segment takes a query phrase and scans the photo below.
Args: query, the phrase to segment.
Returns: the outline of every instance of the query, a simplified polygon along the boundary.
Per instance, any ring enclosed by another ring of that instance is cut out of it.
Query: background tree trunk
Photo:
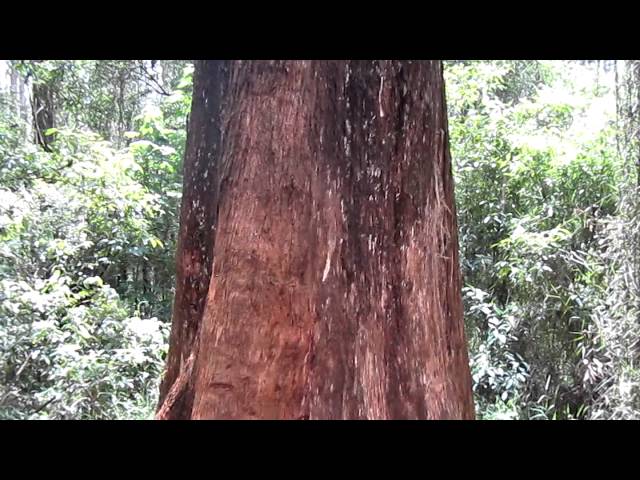
[[[10,110],[16,117],[20,116],[20,107],[19,84],[21,80],[19,73],[14,69],[12,65],[7,62],[8,67],[9,71],[10,81],[10,97],[12,101],[10,106]]]
[[[211,189],[203,209],[218,212],[213,255],[213,269],[188,392],[194,400],[190,413],[183,409],[184,418],[438,419],[475,417],[463,325],[456,224],[441,61],[300,61],[236,62],[229,65],[229,86],[222,112],[223,124],[222,147],[215,173],[221,180],[220,190]],[[206,114],[205,71],[217,64],[198,63],[189,141],[205,119],[215,122],[216,115]],[[191,149],[185,163],[185,179],[193,175],[200,179],[186,184],[184,209],[189,207],[193,186],[203,179],[190,161]],[[199,156],[219,153],[213,142],[203,137]],[[171,347],[185,357],[192,346],[176,337]],[[174,332],[184,321],[174,312]],[[179,247],[179,258],[186,256],[184,242]],[[202,290],[191,289],[192,294],[204,298]],[[176,310],[182,301],[183,293],[176,296]],[[213,242],[213,231],[201,242]],[[201,257],[204,266],[212,257]]]
[[[34,82],[33,87],[33,120],[35,139],[36,143],[43,147],[47,152],[50,148],[49,146],[55,136],[44,134],[47,130],[55,127],[55,106],[52,87],[46,83],[42,83]]]

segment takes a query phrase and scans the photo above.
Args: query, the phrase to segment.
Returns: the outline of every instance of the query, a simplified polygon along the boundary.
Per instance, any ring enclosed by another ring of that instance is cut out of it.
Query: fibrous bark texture
[[[197,345],[173,346],[182,340],[175,334],[171,346],[184,359],[196,347],[189,389],[192,400],[183,406],[180,418],[207,419],[472,419],[474,411],[462,316],[456,225],[441,61],[236,61],[224,66],[224,92],[218,118],[220,147],[213,147],[202,137],[200,158],[212,151],[217,186],[203,186],[203,208],[214,210],[215,237],[210,251],[201,261],[213,264],[203,315],[193,315],[201,325]],[[195,85],[191,129],[197,131],[212,117],[195,109],[201,90]],[[198,63],[196,78],[202,78],[213,63]],[[185,186],[185,200],[200,177],[194,169],[194,184]],[[201,291],[190,290],[197,298],[205,298]]]

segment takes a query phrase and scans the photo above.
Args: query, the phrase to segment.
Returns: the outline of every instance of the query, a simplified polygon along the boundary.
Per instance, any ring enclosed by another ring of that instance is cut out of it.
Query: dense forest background
[[[640,370],[637,365],[640,232],[638,226],[638,135],[640,68],[638,62],[518,61],[445,61],[450,138],[456,187],[465,316],[478,418],[489,419],[599,419],[640,418]],[[193,65],[187,61],[0,61],[0,419],[138,419],[152,418],[166,355],[174,285],[174,259],[182,183],[181,172],[191,98]]]

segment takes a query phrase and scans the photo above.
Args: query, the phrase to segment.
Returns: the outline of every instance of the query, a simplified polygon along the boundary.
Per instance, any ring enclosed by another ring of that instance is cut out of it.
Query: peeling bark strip
[[[176,407],[188,390],[192,374],[196,351],[193,349],[189,357],[183,366],[179,374],[158,408],[155,418],[157,420],[179,419],[178,417],[181,409]]]
[[[218,211],[211,277],[191,383],[193,402],[189,418],[296,419],[470,419],[474,417],[470,375],[463,326],[458,263],[456,224],[441,61],[300,61],[236,62],[229,64],[229,85],[221,115],[224,127],[217,172],[222,188],[206,207]],[[208,63],[198,65],[200,78]],[[194,99],[202,93],[197,86],[194,92]]]

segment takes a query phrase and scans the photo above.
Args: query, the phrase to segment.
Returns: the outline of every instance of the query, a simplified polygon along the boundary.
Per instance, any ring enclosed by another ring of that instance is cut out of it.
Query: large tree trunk
[[[174,335],[169,369],[180,351],[189,406],[182,402],[179,415],[165,413],[161,418],[421,419],[474,418],[474,411],[462,316],[455,213],[441,61],[301,61],[239,62],[230,63],[221,115],[222,149],[202,138],[200,157],[209,152],[221,185],[201,195],[205,211],[217,211],[215,239],[212,231],[202,242],[212,248],[201,268],[214,259],[204,313],[190,316],[202,323],[197,342],[190,344]],[[216,114],[203,112],[208,102],[220,104],[203,89],[205,75],[214,82],[215,63],[198,63],[189,139],[208,122],[216,123]],[[194,193],[189,189],[207,180],[189,166],[190,151],[185,162],[185,176],[199,179],[185,185],[185,203]],[[175,365],[165,384],[178,388]],[[189,290],[203,300],[204,291]],[[177,255],[184,256],[184,241]],[[198,272],[199,280],[210,279]]]

